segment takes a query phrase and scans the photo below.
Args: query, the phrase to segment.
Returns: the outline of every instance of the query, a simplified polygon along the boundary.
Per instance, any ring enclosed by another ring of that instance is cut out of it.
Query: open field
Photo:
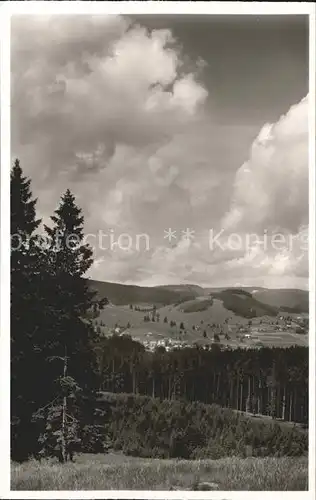
[[[136,287],[112,283],[94,282],[90,285],[99,292],[99,296],[106,296],[110,302],[101,313],[98,323],[102,322],[102,333],[106,335],[113,332],[113,328],[118,326],[137,341],[154,340],[176,340],[190,345],[194,343],[211,344],[214,340],[214,334],[220,335],[220,342],[227,346],[249,348],[259,346],[289,347],[295,345],[308,346],[308,335],[295,333],[296,327],[295,321],[297,317],[308,317],[308,292],[300,290],[276,290],[247,288],[243,289],[235,288],[221,289],[203,288],[193,285],[185,285],[158,287]],[[154,304],[159,316],[159,321],[143,321]],[[282,318],[284,314],[295,322],[290,328]],[[291,308],[295,308],[296,312],[290,312]],[[177,323],[171,327],[170,322]],[[180,329],[181,323],[184,328]]]
[[[96,455],[79,455],[75,457],[75,463],[69,463],[62,465],[48,461],[44,462],[29,461],[21,465],[13,464],[11,468],[11,489],[16,490],[110,490],[114,489],[155,490],[169,490],[173,489],[184,490],[213,489],[225,491],[232,490],[241,491],[246,490],[259,491],[268,490],[299,491],[308,489],[308,462],[306,457],[292,458],[226,458],[218,460],[198,460],[194,461],[176,460],[146,459],[126,457],[120,454],[111,453]],[[202,483],[213,483],[213,487],[202,487]]]
[[[196,299],[179,305],[170,305],[156,308],[160,316],[159,322],[144,322],[144,316],[147,312],[133,310],[127,305],[107,305],[98,319],[106,325],[101,329],[105,335],[112,333],[115,326],[121,327],[128,334],[139,341],[168,339],[179,340],[188,344],[192,344],[196,342],[200,344],[211,344],[215,333],[220,334],[220,342],[231,347],[254,347],[261,343],[264,346],[288,347],[295,345],[308,346],[308,334],[297,334],[287,329],[284,324],[284,331],[278,331],[275,324],[277,320],[281,326],[280,316],[272,318],[267,315],[251,319],[250,338],[244,338],[242,342],[237,337],[239,328],[248,328],[249,319],[237,315],[225,308],[221,300],[214,299],[211,306],[209,301]],[[189,312],[185,312],[187,305],[189,309],[197,307],[200,301],[203,310]],[[142,304],[142,309],[150,308],[150,304]],[[170,327],[170,321],[176,322],[176,326]],[[180,332],[180,323],[183,323],[184,329]],[[224,333],[229,334],[229,339],[225,338]],[[163,322],[166,316],[167,322]],[[296,316],[291,314],[292,318]]]

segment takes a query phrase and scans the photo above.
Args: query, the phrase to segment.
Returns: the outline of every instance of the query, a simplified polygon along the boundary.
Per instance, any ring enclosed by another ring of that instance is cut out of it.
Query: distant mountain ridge
[[[308,313],[309,309],[309,292],[304,290],[294,289],[269,289],[261,287],[208,287],[204,288],[198,285],[185,284],[148,287],[135,285],[127,285],[118,283],[89,280],[91,288],[97,291],[100,297],[106,297],[113,305],[146,304],[156,304],[157,306],[170,305],[177,305],[192,300],[209,296],[223,301],[224,307],[230,308],[239,307],[242,303],[243,307],[247,305],[248,310],[255,309],[257,315],[267,314],[272,316],[276,315],[278,311],[282,311],[290,313]]]
[[[180,301],[188,300],[196,298],[199,294],[199,292],[184,288],[180,285],[179,289],[175,290],[166,286],[150,287],[146,287],[135,285],[128,285],[110,282],[104,282],[93,280],[89,280],[92,288],[96,290],[101,297],[106,297],[112,303],[116,305],[122,305],[146,303],[161,305],[166,305],[178,303]],[[201,287],[201,293],[203,293],[203,289]]]

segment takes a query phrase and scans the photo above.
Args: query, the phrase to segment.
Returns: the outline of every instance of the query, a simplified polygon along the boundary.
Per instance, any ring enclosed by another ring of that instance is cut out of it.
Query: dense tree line
[[[244,318],[253,318],[259,316],[267,315],[277,317],[279,310],[278,308],[261,302],[257,300],[249,293],[245,293],[243,292],[241,297],[241,289],[236,293],[231,294],[231,290],[228,289],[223,291],[212,294],[213,298],[222,300],[225,308]]]
[[[100,391],[125,392],[148,395],[165,399],[175,399],[184,398],[191,401],[199,401],[210,404],[215,403],[225,407],[257,414],[269,415],[283,420],[307,423],[308,419],[308,349],[304,347],[278,348],[265,348],[253,350],[238,349],[230,350],[221,350],[220,346],[213,344],[207,351],[198,345],[166,352],[165,348],[158,348],[154,353],[145,351],[144,347],[127,336],[119,337],[115,335],[101,340],[98,346],[98,360],[100,380]]]
[[[67,190],[51,218],[51,225],[40,229],[41,221],[36,218],[36,200],[32,196],[29,180],[24,175],[17,159],[11,172],[11,372],[12,376],[11,391],[11,456],[16,460],[23,460],[38,449],[45,453],[52,448],[59,450],[61,461],[65,461],[67,452],[77,425],[74,401],[84,394],[94,390],[97,384],[97,367],[93,347],[97,339],[93,321],[106,301],[96,299],[96,294],[90,290],[83,276],[92,264],[92,252],[89,246],[83,244],[83,218],[80,210],[76,205],[74,196]]]

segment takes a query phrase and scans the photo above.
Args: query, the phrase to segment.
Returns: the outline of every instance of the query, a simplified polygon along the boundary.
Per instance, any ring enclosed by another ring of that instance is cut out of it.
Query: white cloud
[[[195,81],[195,75],[183,73],[181,55],[175,45],[171,34],[168,30],[149,31],[138,26],[127,28],[128,24],[118,18],[104,19],[97,22],[87,16],[86,25],[82,19],[79,24],[71,18],[59,20],[55,18],[40,22],[35,18],[28,19],[27,23],[20,20],[13,22],[13,81],[12,94],[13,150],[19,145],[37,141],[37,156],[46,154],[46,167],[54,172],[61,164],[71,165],[79,160],[81,171],[87,158],[87,168],[91,167],[89,157],[98,150],[97,166],[108,162],[118,144],[140,147],[163,143],[180,130],[192,119],[207,96],[207,91]],[[47,145],[47,135],[51,144]]]
[[[242,165],[236,174],[231,206],[223,221],[223,226],[235,230],[262,230],[270,228],[271,226],[283,228],[296,232],[299,226],[307,222],[308,206],[308,98],[306,97],[299,103],[293,106],[277,123],[264,125],[251,147],[250,156],[246,163]]]
[[[28,16],[27,20],[20,18],[13,19],[12,46],[12,128],[13,154],[19,156],[23,167],[32,178],[35,193],[39,198],[39,212],[45,219],[54,210],[61,194],[68,186],[73,190],[85,214],[86,232],[93,233],[114,228],[117,234],[127,232],[133,236],[146,232],[150,237],[150,251],[102,251],[96,248],[96,263],[91,273],[98,279],[149,284],[193,282],[214,286],[242,282],[264,286],[301,281],[306,282],[307,259],[294,252],[265,250],[255,247],[248,253],[243,249],[233,251],[228,248],[211,251],[208,246],[208,228],[229,228],[243,235],[248,231],[259,232],[271,226],[297,233],[301,224],[306,224],[308,200],[307,139],[307,98],[294,106],[276,124],[266,124],[260,131],[249,152],[249,159],[235,172],[235,165],[249,140],[238,127],[222,126],[215,122],[208,106],[208,90],[202,82],[205,64],[201,59],[188,65],[186,54],[182,53],[169,30],[149,31],[120,17],[83,16],[75,20],[71,17],[35,18]],[[177,229],[177,234],[188,227],[196,231],[195,245],[182,242],[169,247],[163,238],[164,228]]]
[[[303,288],[307,287],[308,269],[308,249],[302,238],[306,233],[308,218],[308,96],[299,103],[293,106],[289,110],[277,123],[264,125],[252,145],[249,158],[236,173],[230,209],[222,220],[222,227],[229,231],[243,235],[254,231],[262,241],[265,232],[277,231],[288,243],[291,239],[294,244],[283,248],[272,247],[270,237],[268,248],[255,246],[253,251],[230,261],[227,265],[232,269],[242,271],[247,278],[263,286],[299,286]]]

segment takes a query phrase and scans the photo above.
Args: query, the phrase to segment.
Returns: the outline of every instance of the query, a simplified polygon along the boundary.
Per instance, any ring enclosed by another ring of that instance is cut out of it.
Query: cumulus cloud
[[[281,249],[271,245],[263,250],[260,245],[254,247],[254,253],[231,262],[231,268],[243,268],[248,277],[256,269],[265,276],[264,282],[273,286],[279,277],[285,287],[290,282],[306,287],[308,274],[308,246],[306,242],[308,232],[308,95],[297,104],[292,106],[286,114],[280,118],[278,122],[264,125],[252,145],[249,158],[236,173],[231,205],[221,224],[226,231],[235,232],[244,235],[248,232],[255,232],[259,240],[263,240],[264,234],[269,231],[277,232],[280,238],[286,242]],[[249,260],[250,269],[246,266]],[[290,245],[289,241],[296,243]]]
[[[149,30],[119,16],[77,16],[29,17],[14,17],[12,26],[12,154],[19,157],[27,175],[31,175],[34,194],[39,197],[39,214],[45,221],[55,208],[62,193],[70,186],[84,212],[86,233],[114,230],[116,239],[122,233],[129,233],[133,239],[132,249],[103,250],[95,246],[95,262],[90,274],[97,279],[150,285],[182,282],[216,286],[242,283],[261,286],[304,285],[307,275],[307,256],[298,249],[273,249],[254,244],[250,250],[243,247],[231,249],[229,245],[229,232],[236,231],[243,239],[248,232],[261,233],[267,227],[287,235],[298,234],[308,222],[307,113],[307,97],[292,107],[277,123],[264,125],[261,130],[218,123],[213,118],[208,87],[202,80],[206,63],[202,59],[190,60],[170,30]],[[209,228],[226,230],[221,239],[224,248],[209,249]],[[143,233],[150,237],[150,248],[138,250],[134,248],[135,236]],[[179,238],[184,228],[194,228],[196,239],[191,243]],[[169,245],[164,238],[164,230],[169,227],[177,231],[177,241]],[[247,158],[246,150],[257,133]]]
[[[154,275],[163,274],[173,281],[175,272],[183,281],[196,280],[205,284],[219,284],[229,276],[228,280],[248,284],[256,283],[261,286],[298,286],[306,289],[308,276],[308,97],[304,99],[293,107],[274,124],[267,124],[263,126],[251,147],[249,160],[243,164],[236,173],[230,210],[226,213],[217,231],[221,233],[220,244],[211,249],[207,245],[191,247],[181,243],[169,249],[159,248],[152,257]],[[202,195],[195,203],[200,203],[204,211],[208,205]]]
[[[223,220],[223,227],[238,230],[240,229],[262,231],[273,226],[296,232],[300,225],[307,223],[308,205],[308,96],[299,103],[293,105],[285,115],[280,118],[278,122],[264,125],[252,145],[249,158],[236,173],[231,205],[230,209]]]
[[[106,167],[118,144],[140,147],[162,143],[193,119],[199,107],[206,100],[207,92],[195,79],[192,73],[183,73],[181,56],[169,30],[155,30],[151,32],[139,26],[129,26],[128,21],[111,16],[105,18],[87,17],[83,19],[61,18],[56,17],[40,19],[32,18],[22,22],[20,18],[13,20],[12,65],[12,101],[13,151],[17,143],[26,145],[37,142],[37,158],[42,152],[43,166],[51,176],[62,166],[77,168],[79,173],[87,169]]]

